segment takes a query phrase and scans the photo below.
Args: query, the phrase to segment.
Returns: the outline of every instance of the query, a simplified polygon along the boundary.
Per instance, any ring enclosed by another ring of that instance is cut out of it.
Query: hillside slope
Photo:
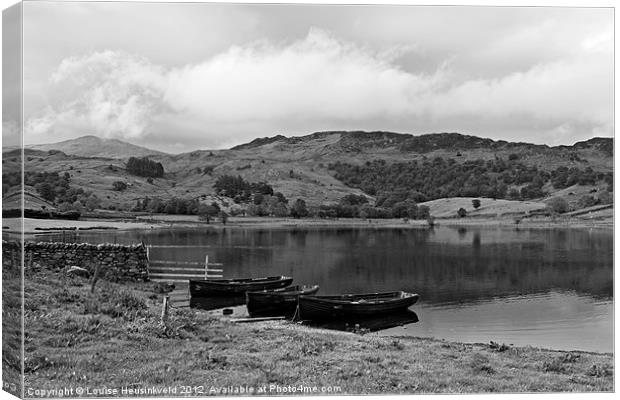
[[[117,139],[106,139],[91,135],[55,143],[32,145],[25,146],[28,149],[44,151],[57,150],[69,155],[76,155],[86,157],[99,157],[124,159],[132,156],[137,157],[141,157],[153,155],[163,155],[164,153],[128,143]]]
[[[214,194],[213,184],[220,175],[239,175],[251,182],[265,181],[290,199],[303,198],[310,206],[334,202],[348,194],[362,194],[361,190],[348,186],[336,178],[330,165],[336,162],[364,165],[373,160],[384,160],[388,163],[430,160],[438,156],[459,163],[480,159],[489,160],[516,158],[525,165],[549,171],[561,166],[583,169],[589,167],[599,172],[613,172],[612,138],[596,138],[570,146],[553,147],[523,143],[512,143],[452,133],[433,134],[417,136],[387,132],[318,132],[307,136],[262,138],[227,150],[197,151],[175,155],[158,152],[112,139],[102,139],[90,136],[48,145],[38,145],[26,151],[26,170],[32,172],[54,172],[70,174],[71,184],[93,192],[101,199],[104,207],[130,208],[140,198],[147,196],[166,199],[171,197],[196,198]],[[155,178],[150,184],[147,179],[128,174],[125,168],[129,156],[139,157],[146,156],[163,164],[166,173],[163,178]],[[12,152],[4,152],[3,157],[4,171],[9,171],[19,159]],[[124,191],[112,191],[112,183],[123,180],[128,186]],[[555,190],[547,184],[545,190],[551,196]]]

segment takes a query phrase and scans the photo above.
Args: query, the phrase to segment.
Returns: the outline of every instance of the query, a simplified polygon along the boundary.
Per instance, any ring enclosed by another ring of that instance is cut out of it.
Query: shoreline
[[[218,221],[208,224],[200,220],[195,216],[171,215],[164,215],[146,218],[126,219],[97,219],[73,220],[39,219],[23,218],[24,234],[31,235],[83,231],[118,231],[189,228],[228,229],[251,228],[283,228],[287,229],[306,228],[338,228],[413,229],[430,228],[425,220],[412,220],[405,222],[401,219],[375,219],[371,220],[353,219],[340,219],[330,220],[314,218],[297,219],[293,218],[249,217],[231,217],[225,225]],[[479,227],[483,228],[496,227],[520,229],[602,229],[606,230],[614,228],[614,218],[594,219],[574,218],[547,218],[523,219],[518,225],[510,218],[497,219],[489,218],[435,218],[435,227]],[[20,226],[21,218],[3,218],[3,233],[16,234],[21,233]]]

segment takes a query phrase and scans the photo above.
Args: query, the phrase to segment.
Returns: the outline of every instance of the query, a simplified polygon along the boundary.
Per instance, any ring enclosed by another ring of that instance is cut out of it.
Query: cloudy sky
[[[596,136],[613,136],[613,11],[609,8],[544,8],[301,5],[29,2],[24,4],[24,126],[26,144],[51,142],[92,134],[126,141],[173,153],[202,148],[225,148],[260,137],[277,135],[301,135],[323,130],[385,130],[411,133],[460,132],[489,138],[551,144],[569,144]]]

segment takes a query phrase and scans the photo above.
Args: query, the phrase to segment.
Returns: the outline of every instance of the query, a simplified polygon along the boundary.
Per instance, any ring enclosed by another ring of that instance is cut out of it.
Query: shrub
[[[478,199],[473,199],[472,202],[473,207],[476,209],[478,209],[481,205],[481,201]]]
[[[465,209],[463,208],[459,208],[459,210],[457,212],[458,217],[462,218],[466,217],[467,213]]]
[[[123,191],[127,188],[127,184],[125,182],[121,181],[115,181],[114,183],[113,181],[112,187],[114,191]]]
[[[566,212],[569,211],[569,205],[567,201],[563,198],[559,197],[555,197],[547,202],[547,205],[550,210],[554,213],[561,214]]]
[[[302,218],[308,216],[309,213],[304,200],[302,199],[297,199],[293,205],[290,210],[291,215],[295,218]]]

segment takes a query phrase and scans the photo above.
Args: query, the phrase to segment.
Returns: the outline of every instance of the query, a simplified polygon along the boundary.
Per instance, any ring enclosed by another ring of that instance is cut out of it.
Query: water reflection
[[[220,296],[215,297],[191,297],[190,302],[190,307],[205,310],[213,310],[228,307],[233,307],[245,304],[245,296],[232,296],[228,297]]]
[[[410,310],[406,310],[398,313],[392,313],[385,315],[371,317],[342,319],[335,321],[303,321],[304,325],[321,328],[362,333],[366,331],[374,332],[415,323],[419,321],[418,315],[414,312]]]
[[[211,261],[224,263],[224,278],[287,275],[294,276],[294,285],[320,284],[322,294],[361,293],[401,290],[420,294],[421,299],[416,308],[423,320],[414,327],[440,326],[439,330],[450,331],[455,315],[440,310],[470,309],[470,326],[462,332],[470,332],[472,337],[499,321],[506,330],[516,332],[518,326],[530,326],[530,331],[518,333],[534,341],[544,337],[559,343],[581,345],[583,335],[597,336],[602,328],[612,331],[612,306],[597,308],[597,323],[593,323],[582,314],[563,309],[549,293],[562,293],[571,304],[613,304],[613,232],[602,230],[474,228],[454,228],[441,226],[431,229],[211,229],[126,232],[87,232],[78,234],[77,240],[86,242],[115,241],[119,243],[175,244],[192,247],[152,249],[151,259],[186,261],[200,261],[207,253]],[[559,331],[537,318],[532,325],[523,309],[502,307],[503,301],[510,298],[537,298],[537,302],[526,302],[549,320],[563,320],[563,330]],[[484,304],[486,308],[481,312],[477,304]],[[54,235],[44,237],[54,241]],[[431,335],[440,335],[434,329]]]

